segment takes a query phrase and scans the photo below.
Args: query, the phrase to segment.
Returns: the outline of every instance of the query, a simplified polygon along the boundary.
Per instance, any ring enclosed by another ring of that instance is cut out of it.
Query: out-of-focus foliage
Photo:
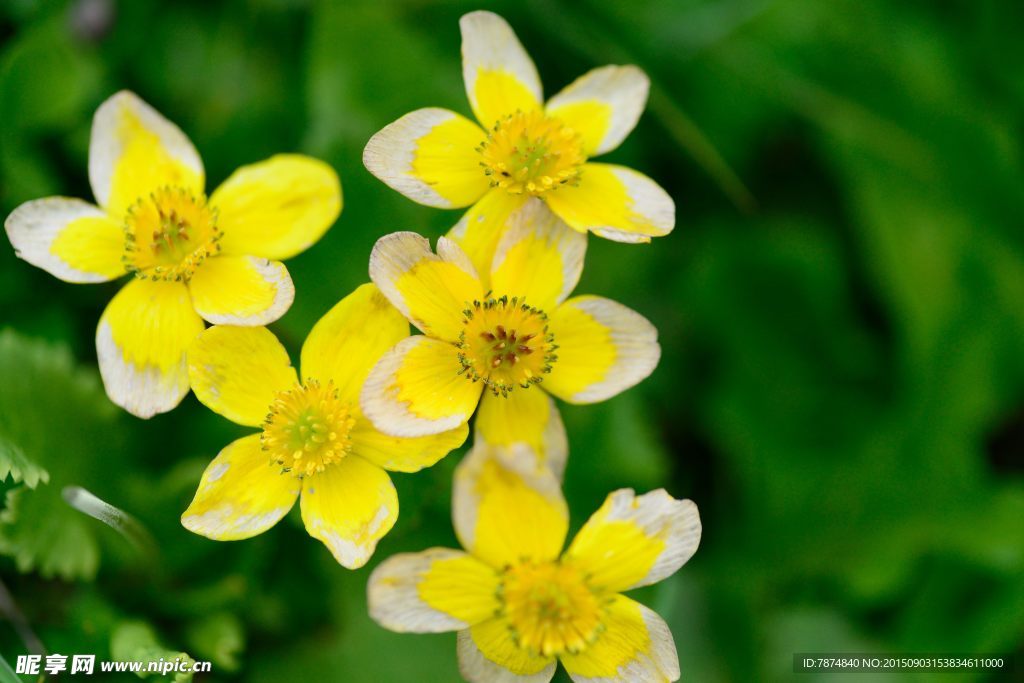
[[[168,650],[160,645],[152,628],[142,622],[124,622],[115,629],[111,637],[110,651],[112,659],[116,661],[143,662],[147,668],[150,663],[179,662],[190,667],[195,663],[186,653]],[[178,673],[170,679],[175,683],[190,683],[193,679],[193,673]],[[161,675],[154,672],[146,672],[138,677],[147,678]]]
[[[1024,140],[1024,5],[1018,2],[839,0],[651,0],[644,2],[525,0],[485,3],[509,19],[537,62],[549,95],[597,64],[635,62],[652,76],[651,104],[635,132],[610,158],[655,177],[678,202],[677,230],[647,247],[591,240],[581,291],[614,297],[647,315],[660,328],[664,359],[649,381],[604,405],[564,408],[571,449],[565,485],[576,527],[614,487],[665,488],[699,503],[705,528],[703,546],[680,574],[639,596],[670,621],[688,681],[785,680],[795,651],[1012,652],[1024,663]],[[214,661],[214,672],[196,680],[343,680],[353,683],[457,679],[453,636],[403,636],[381,630],[366,616],[364,588],[369,569],[349,573],[303,532],[296,513],[256,540],[220,544],[190,535],[178,522],[206,462],[239,431],[188,398],[177,411],[143,422],[113,410],[99,389],[92,338],[97,318],[118,285],[68,286],[17,260],[8,245],[0,254],[0,378],[0,467],[8,500],[0,519],[1,576],[31,630],[51,652],[111,653],[111,639],[129,627],[144,630],[150,644]],[[441,105],[468,114],[461,82],[457,20],[474,2],[278,0],[190,1],[16,0],[0,4],[0,206],[5,214],[23,200],[53,194],[89,197],[86,162],[90,115],[109,93],[130,87],[183,127],[203,154],[211,188],[236,167],[284,150],[323,157],[340,171],[348,202],[339,222],[316,247],[288,263],[297,288],[295,306],[274,328],[293,353],[315,320],[366,277],[368,250],[383,233],[409,228],[436,238],[459,214],[417,207],[364,171],[360,151],[371,133],[413,108]],[[376,556],[454,543],[449,519],[450,477],[458,452],[426,473],[395,476],[403,509]],[[143,553],[105,526],[62,503],[59,492],[78,485],[138,518],[157,542]],[[18,630],[0,626],[0,652],[26,652]],[[944,674],[942,681],[1000,680],[998,674]]]

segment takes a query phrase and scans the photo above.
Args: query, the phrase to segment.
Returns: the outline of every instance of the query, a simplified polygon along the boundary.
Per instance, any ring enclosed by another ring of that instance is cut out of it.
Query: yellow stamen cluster
[[[574,131],[557,120],[546,116],[540,111],[517,112],[498,121],[478,149],[482,157],[481,164],[493,187],[499,187],[513,194],[539,195],[562,186],[577,184],[582,166],[586,159],[583,153],[581,137]]]
[[[156,280],[188,281],[205,259],[220,252],[219,240],[223,234],[217,229],[217,215],[202,196],[197,197],[186,189],[168,186],[160,188],[137,200],[128,210],[124,225],[126,240],[123,261],[127,270],[134,272],[139,277]]]
[[[518,646],[536,656],[550,657],[581,652],[596,639],[604,627],[604,604],[588,585],[580,571],[571,565],[554,561],[541,563],[525,562],[506,569],[499,588],[500,615],[507,618],[513,640]]]
[[[322,472],[330,465],[342,460],[351,448],[350,432],[355,422],[350,406],[339,398],[333,382],[322,385],[314,379],[291,389],[278,393],[263,424],[261,439],[262,449],[267,451],[272,464],[299,478]]]
[[[527,304],[521,297],[502,297],[473,302],[464,312],[464,328],[457,343],[459,360],[462,366],[459,372],[472,381],[482,381],[497,395],[505,396],[517,386],[525,388],[542,381],[542,375],[551,371],[551,364],[556,361],[554,336],[548,332],[547,317],[544,312]]]

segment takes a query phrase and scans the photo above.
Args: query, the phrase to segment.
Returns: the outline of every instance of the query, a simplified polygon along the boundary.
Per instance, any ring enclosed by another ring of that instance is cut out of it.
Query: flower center
[[[217,213],[207,205],[205,197],[197,197],[184,188],[166,186],[138,199],[128,210],[125,222],[126,244],[123,258],[126,268],[141,277],[159,280],[188,281],[196,269],[206,258],[219,252],[219,239],[223,234],[217,229]]]
[[[323,471],[326,467],[341,460],[351,448],[350,432],[355,422],[350,406],[340,399],[332,381],[325,386],[314,380],[308,380],[303,384],[278,393],[270,407],[269,413],[263,424],[261,443],[263,450],[268,452],[272,466],[282,466],[282,473],[289,472],[300,479]]]
[[[499,592],[502,613],[509,621],[515,643],[532,654],[548,657],[569,653],[579,653],[595,640],[603,628],[603,608],[601,602],[584,580],[583,576],[575,567],[555,561],[542,563],[525,562],[508,568],[503,577]]]
[[[556,361],[554,336],[548,332],[547,317],[544,312],[528,305],[520,297],[502,297],[473,302],[464,312],[464,327],[457,345],[459,349],[458,357],[462,367],[460,373],[475,381],[483,381],[495,394],[505,396],[518,385],[526,389],[532,384],[540,382],[544,373],[550,372],[552,363]]]
[[[482,157],[481,164],[493,187],[500,187],[512,194],[524,194],[539,195],[564,185],[575,185],[578,181],[582,165],[585,161],[580,135],[555,119],[546,117],[542,112],[533,111],[527,113],[517,112],[498,121],[478,149]]]

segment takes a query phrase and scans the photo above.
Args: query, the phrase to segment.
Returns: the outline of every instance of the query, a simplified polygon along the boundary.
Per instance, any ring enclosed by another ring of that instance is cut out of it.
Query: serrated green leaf
[[[100,558],[96,534],[101,527],[71,507],[61,498],[61,489],[68,485],[86,485],[101,491],[111,486],[109,472],[116,471],[123,448],[121,431],[115,428],[118,413],[102,391],[95,371],[76,368],[66,348],[25,337],[9,329],[0,331],[0,377],[4,378],[0,394],[0,453],[21,455],[20,460],[7,456],[19,468],[14,480],[22,479],[24,484],[7,492],[7,504],[0,518],[0,553],[14,558],[19,571],[37,571],[45,577],[90,578],[95,575]],[[25,470],[25,462],[33,463],[34,469]]]
[[[63,504],[58,491],[53,486],[45,486],[36,492],[20,487],[7,492],[4,511],[0,515],[0,553],[13,558],[19,570],[23,572],[36,571],[45,577],[90,578],[95,575],[99,561],[99,552],[95,536],[87,526],[83,517]]]
[[[6,481],[9,475],[13,484],[23,483],[29,488],[34,489],[41,480],[45,485],[49,480],[49,473],[26,456],[24,452],[14,443],[0,436],[0,481]]]

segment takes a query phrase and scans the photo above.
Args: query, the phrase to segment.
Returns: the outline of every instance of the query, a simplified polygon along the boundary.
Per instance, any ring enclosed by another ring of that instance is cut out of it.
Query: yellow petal
[[[460,673],[469,683],[547,683],[553,677],[557,664],[557,659],[531,655],[527,650],[519,648],[512,639],[510,626],[507,620],[502,618],[493,618],[458,633],[457,648]]]
[[[481,279],[485,290],[489,289],[489,276],[498,242],[503,233],[510,215],[521,207],[527,200],[527,195],[515,195],[499,189],[490,191],[465,213],[458,223],[447,234],[469,257]]]
[[[112,401],[134,415],[144,418],[173,409],[188,392],[189,384],[186,351],[193,340],[204,328],[202,320],[193,310],[187,287],[183,283],[133,279],[111,300],[101,317],[97,328],[96,341],[99,366],[106,391]]]
[[[188,350],[189,378],[196,397],[210,409],[239,424],[256,427],[263,422],[276,394],[294,387],[298,380],[296,371],[291,365],[287,352],[274,335],[264,327],[246,327],[216,326],[206,330],[197,337]]]
[[[670,196],[650,178],[628,168],[605,164],[589,163],[584,165],[578,186],[563,186],[555,192],[547,193],[545,200],[550,208],[571,227],[580,231],[589,231],[611,240],[630,243],[649,242],[651,238],[666,235],[675,227],[675,206]]]
[[[610,65],[594,69],[579,78],[552,98],[546,105],[548,115],[558,118],[583,137],[586,155],[591,156],[612,151],[625,139],[635,126],[646,104],[649,88],[649,80],[642,70],[634,66],[620,66]]]
[[[335,171],[326,163],[303,155],[281,154],[257,163],[239,168],[213,193],[209,203],[219,212],[218,227],[224,232],[221,242],[224,253],[254,255],[269,259],[284,260],[302,252],[317,242],[336,220],[342,208],[342,193],[340,181]]]
[[[409,335],[409,324],[402,314],[391,305],[374,284],[364,284],[340,301],[315,324],[302,347],[300,368],[304,379],[314,379],[324,384],[332,380],[342,399],[354,403],[358,400],[359,392],[369,372],[385,352]]]
[[[125,236],[122,226],[97,207],[81,200],[62,197],[53,197],[28,202],[17,207],[4,222],[7,235],[18,257],[67,282],[90,283],[107,281],[123,275],[126,271],[121,259],[124,252]]]
[[[696,506],[691,500],[675,500],[663,488],[637,497],[631,489],[621,489],[610,494],[602,506],[581,529],[565,554],[566,560],[574,563],[586,573],[592,586],[614,592],[621,592],[660,581],[674,573],[693,556],[699,544],[701,533],[701,524]]]
[[[204,190],[204,171],[202,162],[192,143],[180,129],[132,92],[121,91],[106,100],[98,109],[93,120],[89,152],[89,180],[97,202],[115,216],[120,216],[138,199],[163,186],[181,187],[201,196]]]
[[[361,456],[387,470],[406,472],[415,472],[435,464],[450,452],[463,444],[468,434],[468,425],[464,423],[454,429],[437,434],[417,437],[397,437],[386,434],[373,427],[368,419],[358,419],[349,436],[352,443],[352,452]]]
[[[462,629],[490,618],[498,609],[499,576],[495,570],[463,552],[442,548],[433,548],[422,552],[394,555],[380,564],[371,575],[368,584],[368,605],[370,616],[383,627],[396,632],[435,633]]]
[[[565,654],[559,657],[574,683],[604,683],[611,681],[673,682],[678,680],[680,676],[676,647],[668,626],[656,613],[628,598],[619,595],[608,605],[604,629],[594,643],[578,654]]]
[[[540,462],[550,467],[556,476],[561,480],[568,452],[568,444],[565,428],[555,403],[545,392],[533,389],[511,392],[505,397],[488,392],[483,395],[475,421],[475,438],[499,449],[516,450],[525,445],[527,452],[536,454]]]
[[[349,455],[339,462],[329,466],[322,472],[304,478],[300,505],[304,524],[308,533],[325,544],[340,564],[351,569],[362,567],[372,555],[379,540],[393,527],[398,515],[397,495],[389,477],[383,469],[357,456]]]
[[[657,331],[646,318],[619,303],[597,296],[579,296],[567,301],[549,315],[549,328],[558,346],[558,360],[553,363],[551,372],[544,377],[543,387],[563,400],[573,403],[593,403],[607,399],[637,384],[652,372],[660,359],[660,347],[657,341]]]
[[[282,474],[279,467],[272,466],[266,454],[261,448],[259,434],[254,434],[235,441],[221,451],[204,472],[194,499],[182,516],[181,522],[188,530],[211,539],[223,541],[245,539],[259,534],[273,526],[290,510],[299,494],[300,481],[289,474]]]
[[[530,304],[543,310],[550,310],[568,296],[578,283],[583,268],[587,236],[570,229],[539,200],[532,199],[509,217],[507,227],[498,244],[491,269],[491,288],[496,295],[524,296]]]
[[[419,335],[406,338],[385,354],[369,374],[360,394],[360,408],[377,429],[392,436],[415,437],[441,433],[458,428],[469,420],[480,398],[483,384],[469,381],[464,374],[459,374],[461,368],[455,347],[449,343]]]
[[[489,189],[489,182],[480,165],[480,156],[476,149],[487,136],[476,124],[453,112],[438,108],[425,108],[410,113],[385,127],[369,140],[363,154],[363,163],[369,171],[392,188],[418,203],[439,208],[456,208],[468,206],[479,199]]]
[[[247,326],[266,325],[280,318],[290,307],[294,298],[294,287],[287,269],[281,262],[250,256],[220,256],[206,260],[196,271],[188,284],[195,309],[204,319],[213,324]]]
[[[482,298],[484,291],[474,268],[468,258],[454,242],[443,237],[438,240],[436,256],[430,249],[429,241],[413,232],[396,232],[379,239],[371,252],[369,270],[371,279],[394,306],[425,334],[450,341],[457,340],[464,327],[463,312],[471,302]]]
[[[487,11],[474,11],[463,16],[460,20],[462,39],[463,75],[469,101],[477,118],[486,129],[492,127],[496,121],[517,111],[529,112],[540,108],[542,99],[541,83],[534,64],[511,28],[502,17]]]
[[[557,558],[565,540],[568,524],[568,512],[558,481],[549,468],[539,462],[537,456],[523,448],[497,449],[478,441],[456,471],[453,487],[453,519],[456,532],[463,546],[476,557],[496,568],[526,560],[544,561]]]

